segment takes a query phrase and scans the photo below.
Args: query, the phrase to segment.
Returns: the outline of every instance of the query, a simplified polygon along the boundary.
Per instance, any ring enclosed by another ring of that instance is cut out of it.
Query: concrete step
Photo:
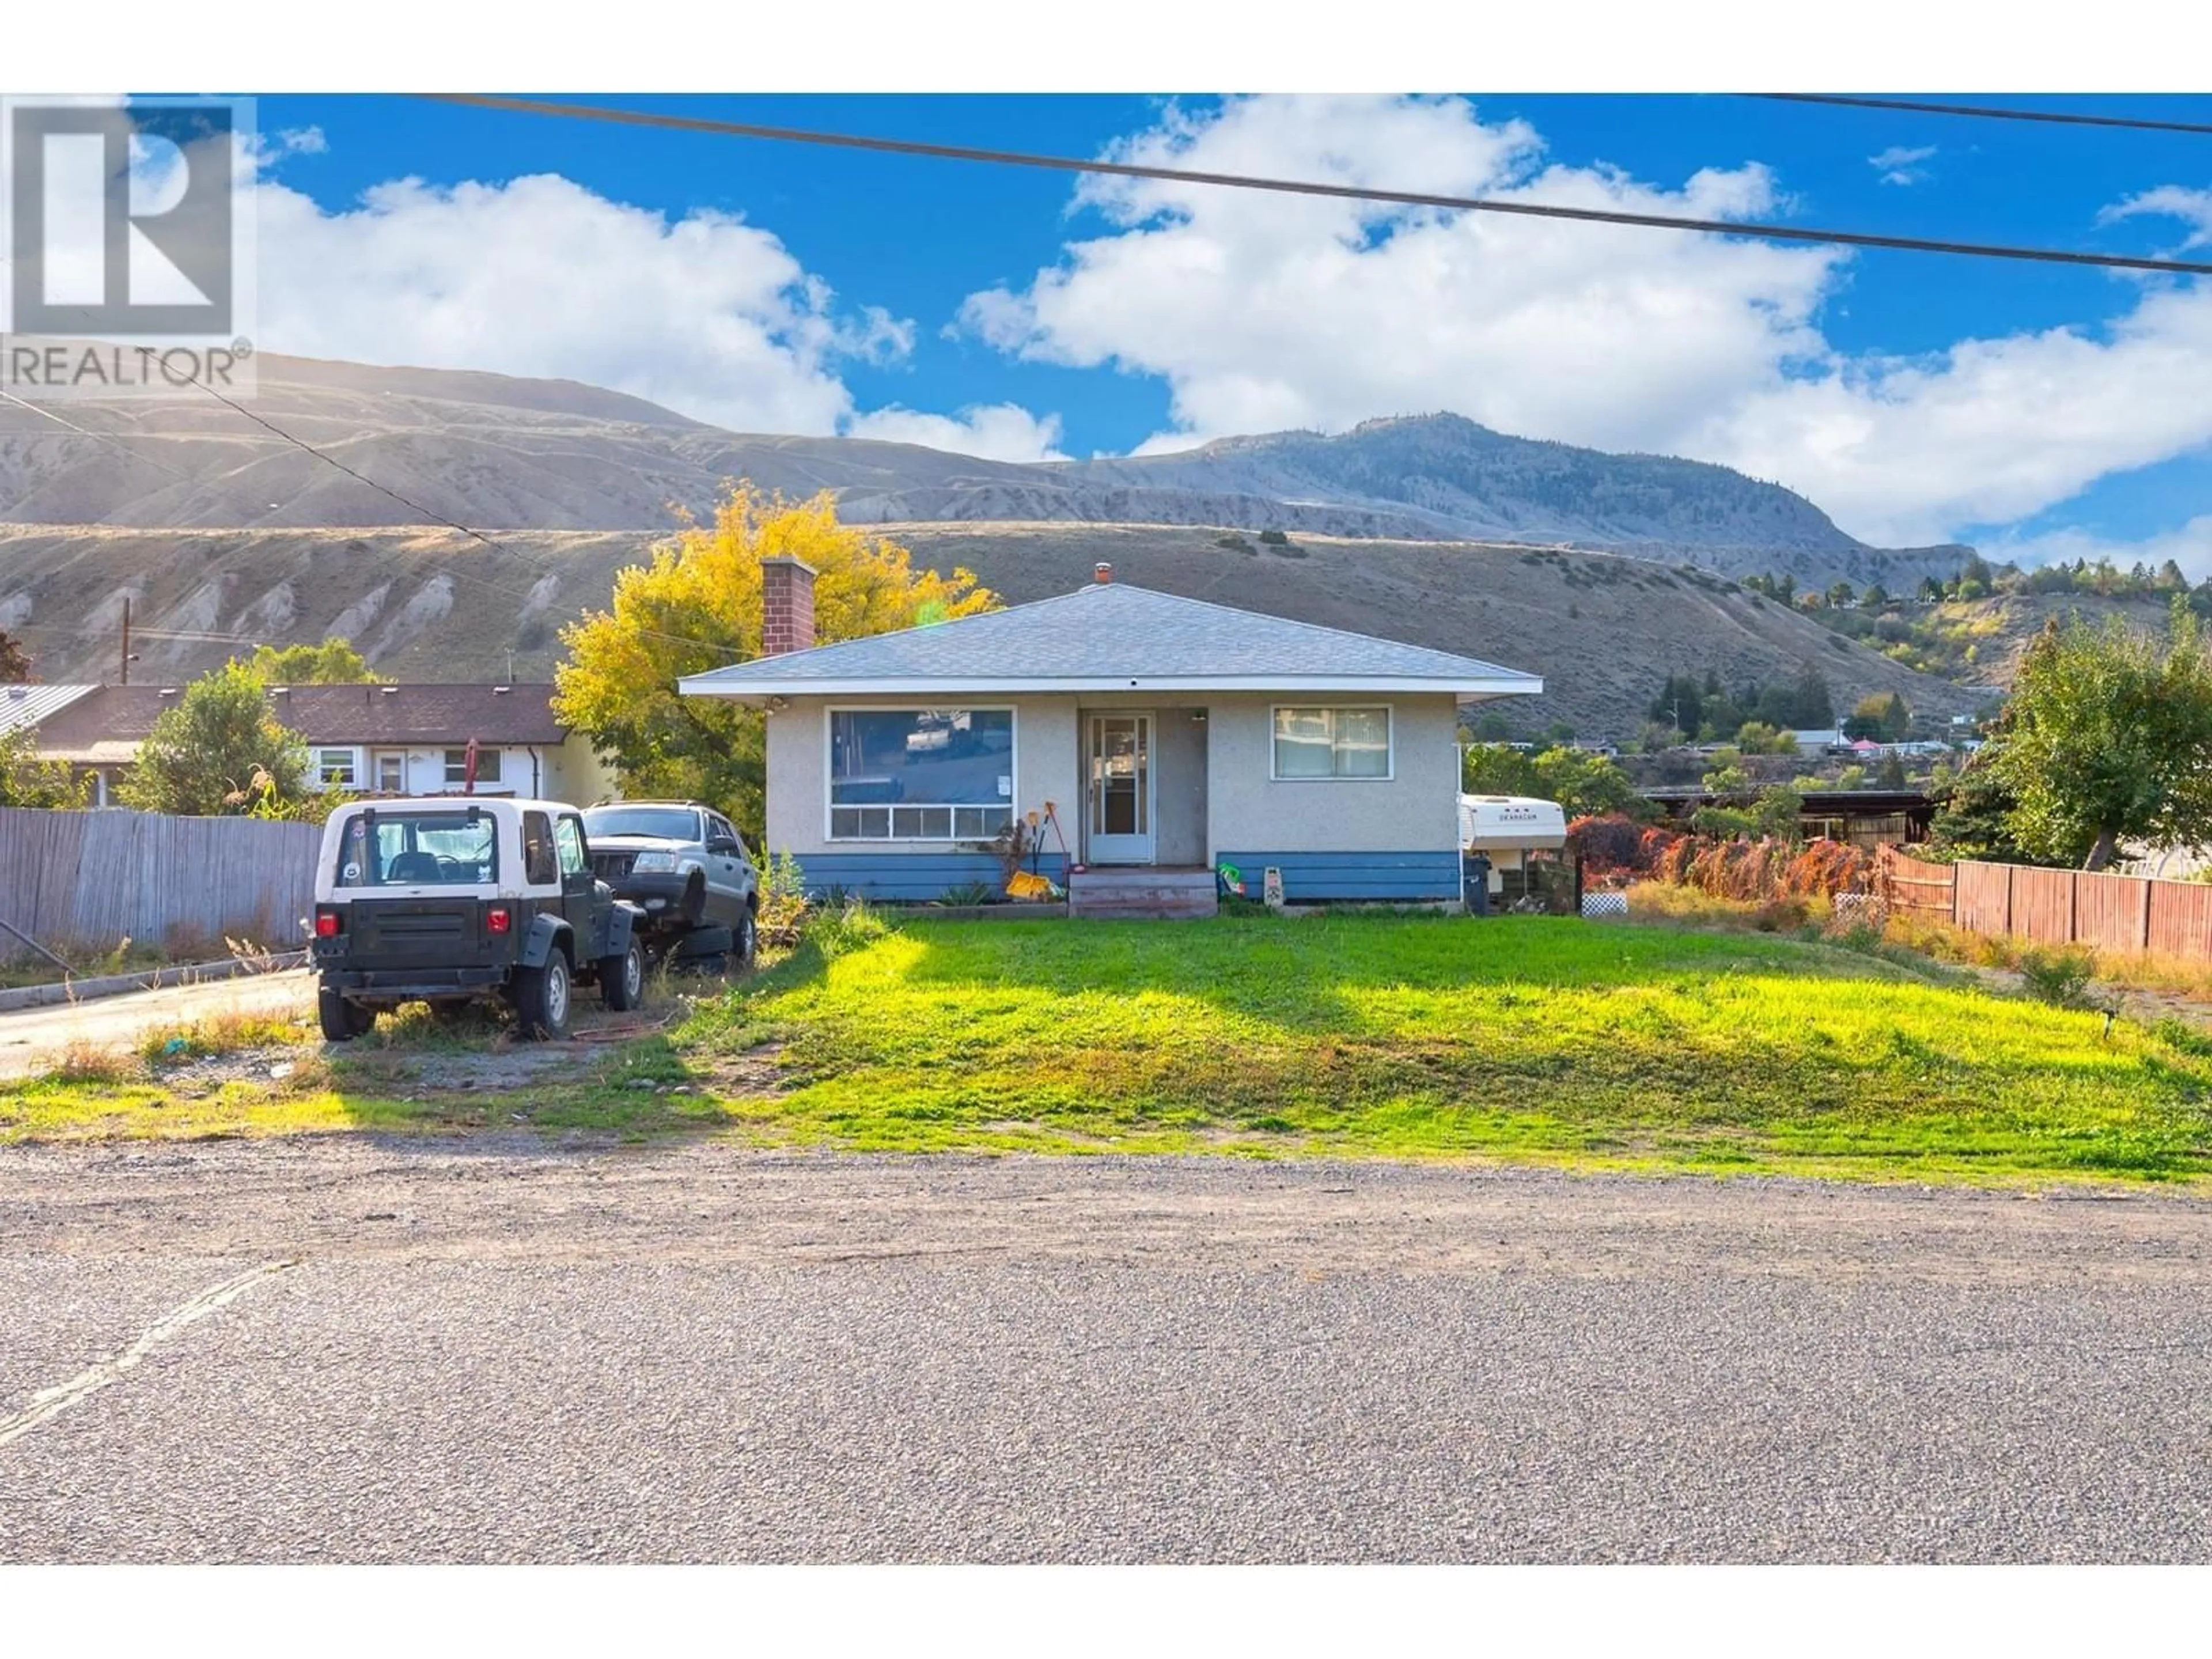
[[[1073,919],[1086,921],[1129,920],[1200,920],[1212,918],[1218,913],[1216,904],[1130,904],[1118,902],[1086,904],[1071,910]]]
[[[1070,885],[1079,889],[1111,890],[1132,887],[1160,887],[1187,890],[1211,890],[1216,889],[1217,878],[1212,871],[1168,871],[1140,867],[1113,870],[1090,870],[1069,877]]]

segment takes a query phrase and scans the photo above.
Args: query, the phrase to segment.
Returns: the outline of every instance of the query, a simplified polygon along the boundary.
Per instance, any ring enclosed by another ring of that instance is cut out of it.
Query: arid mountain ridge
[[[1878,580],[1893,588],[1954,571],[1967,550],[1959,546],[1887,550],[1857,542],[1799,495],[1717,465],[1660,456],[1611,453],[1508,436],[1449,413],[1371,421],[1339,435],[1291,432],[1221,440],[1179,454],[1036,464],[999,463],[900,443],[729,433],[627,395],[575,383],[453,371],[374,367],[263,355],[254,411],[433,514],[488,530],[632,530],[665,527],[672,506],[704,510],[734,477],[790,494],[836,491],[842,516],[857,522],[1149,523],[1411,540],[1503,541],[1625,553],[1738,575],[1789,571],[1802,584]],[[101,436],[90,439],[25,407],[0,404],[0,521],[160,528],[371,527],[405,521],[398,504],[214,399],[73,401],[58,413]]]
[[[424,507],[484,530],[491,545],[411,519],[409,509],[216,403],[74,403],[61,413],[102,437],[73,434],[30,410],[0,404],[0,626],[23,637],[45,680],[114,678],[125,600],[131,605],[135,679],[179,683],[254,643],[353,638],[381,673],[424,681],[549,677],[563,623],[607,601],[615,574],[670,531],[677,507],[707,507],[733,477],[795,495],[834,489],[847,517],[879,526],[929,565],[965,565],[1012,603],[1079,585],[1099,558],[1144,585],[1468,653],[1544,675],[1546,696],[1510,711],[1528,730],[1562,719],[1589,736],[1629,736],[1668,672],[1717,671],[1732,683],[1821,668],[1843,706],[1868,691],[1897,690],[1930,714],[1966,711],[1984,697],[1840,638],[1709,569],[1796,570],[1801,584],[1838,575],[1908,586],[1933,554],[1863,548],[1800,498],[1717,468],[1509,440],[1452,417],[1373,423],[1336,439],[1290,433],[1144,459],[1018,467],[894,443],[732,435],[621,394],[570,383],[264,358],[256,412]],[[1510,514],[1522,535],[1449,533],[1446,524]],[[1564,549],[1570,507],[1584,541],[1608,534],[1633,551]],[[1517,481],[1489,498],[1479,492],[1492,472]],[[1291,537],[1287,547],[1257,541],[1271,527]]]

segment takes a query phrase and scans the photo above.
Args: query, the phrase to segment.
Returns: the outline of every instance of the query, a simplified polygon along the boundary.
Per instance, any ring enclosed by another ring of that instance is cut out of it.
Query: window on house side
[[[1281,707],[1274,710],[1273,776],[1278,781],[1335,780],[1386,780],[1393,775],[1390,710],[1386,707]]]
[[[357,781],[356,753],[351,749],[325,749],[316,751],[316,770],[322,782],[326,786],[352,787]]]
[[[484,747],[479,749],[475,781],[477,785],[497,784],[502,781],[501,769],[502,751],[495,748]],[[465,749],[450,749],[445,751],[445,780],[447,785],[456,787],[463,787],[466,781],[467,766]]]

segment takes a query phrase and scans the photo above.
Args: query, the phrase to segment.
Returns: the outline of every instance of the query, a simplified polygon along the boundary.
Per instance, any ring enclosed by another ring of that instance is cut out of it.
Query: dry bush
[[[1584,815],[1568,825],[1569,845],[1583,859],[1586,877],[1600,880],[1620,875],[1639,873],[1650,868],[1647,853],[1648,833],[1644,826],[1621,813]]]
[[[118,1084],[131,1079],[138,1072],[132,1059],[113,1047],[104,1047],[83,1037],[68,1042],[55,1057],[45,1075],[55,1080],[75,1084]]]
[[[1656,851],[1648,866],[1651,874],[1662,882],[1690,886],[1717,897],[1759,902],[1785,897],[1832,899],[1842,894],[1866,894],[1871,890],[1875,861],[1867,850],[1845,843],[1822,841],[1802,847],[1781,840],[1684,836],[1674,838]]]

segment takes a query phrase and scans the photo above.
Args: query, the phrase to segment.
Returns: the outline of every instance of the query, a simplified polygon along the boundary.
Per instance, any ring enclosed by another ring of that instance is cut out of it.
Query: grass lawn
[[[1579,1164],[1910,1177],[2190,1176],[2212,1170],[2212,1042],[2178,1027],[2145,1028],[1990,994],[1955,975],[1795,941],[1549,919],[1364,916],[1181,924],[925,924],[800,954],[742,994],[705,1009],[679,1036],[679,1048],[701,1055],[779,1040],[791,1091],[732,1109],[777,1136],[877,1148],[1032,1147],[1496,1157]]]
[[[0,1137],[531,1125],[633,1133],[718,1131],[763,1144],[905,1150],[1218,1151],[1245,1154],[1487,1158],[1577,1165],[1996,1181],[2191,1177],[2212,1171],[2212,1040],[2172,1023],[2155,1029],[1991,994],[1960,974],[1781,938],[1535,918],[1224,917],[1211,923],[915,923],[892,927],[866,914],[819,924],[797,953],[650,1040],[561,1059],[526,1085],[464,1091],[409,1082],[403,1048],[301,1059],[282,1082],[228,1081],[187,1100],[153,1073],[46,1079],[0,1102]]]

